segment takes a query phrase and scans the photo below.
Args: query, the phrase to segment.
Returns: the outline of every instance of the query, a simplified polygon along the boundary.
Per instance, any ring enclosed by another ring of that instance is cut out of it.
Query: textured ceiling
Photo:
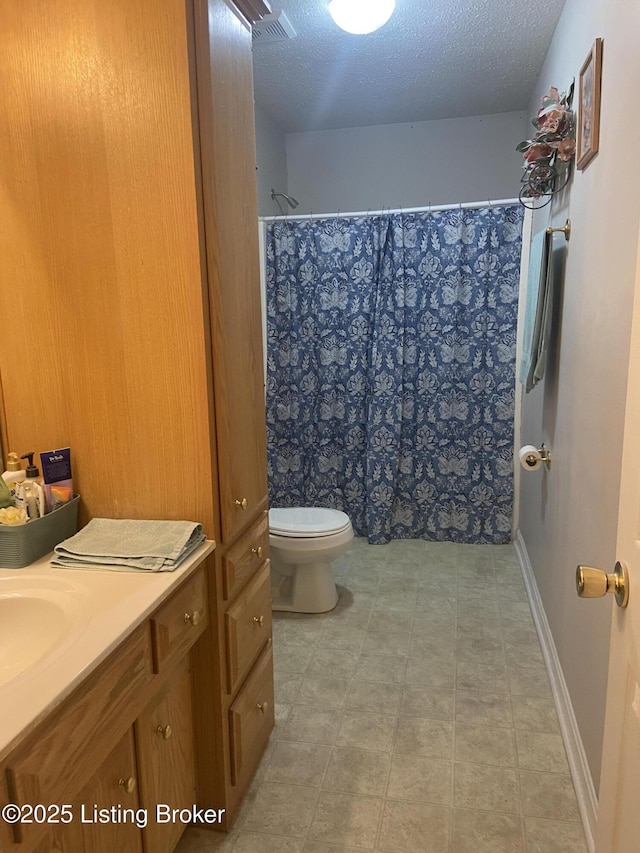
[[[396,0],[396,8],[389,22],[375,33],[363,36],[350,35],[339,30],[327,12],[328,0],[272,0],[273,9],[283,8],[297,33],[295,39],[275,44],[256,44],[253,51],[256,102],[266,110],[285,132],[303,131],[449,118],[526,109],[565,0]]]

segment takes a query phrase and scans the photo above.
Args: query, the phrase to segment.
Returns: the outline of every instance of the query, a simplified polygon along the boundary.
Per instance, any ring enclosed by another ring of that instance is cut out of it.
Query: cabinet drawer
[[[251,775],[259,760],[274,724],[274,698],[272,644],[270,639],[266,647],[229,710],[231,762],[231,780],[233,785],[239,785]]]
[[[70,802],[94,772],[96,765],[103,761],[130,725],[143,701],[146,686],[152,681],[150,647],[148,627],[145,623],[137,629],[60,707],[7,761],[7,779],[11,801],[20,804],[57,804]],[[29,841],[41,833],[44,827],[34,824],[15,824],[14,830],[17,841]]]
[[[260,566],[263,560],[267,558],[269,542],[268,533],[268,514],[265,512],[260,516],[255,524],[230,548],[222,559],[223,596],[225,600],[230,600],[244,585]]]
[[[191,579],[185,582],[174,596],[150,618],[152,640],[154,672],[158,672],[182,658],[208,625],[207,588],[204,568],[200,568]]]
[[[269,562],[266,562],[245,588],[241,596],[225,613],[227,668],[227,687],[229,694],[233,692],[243,679],[266,642],[271,637],[272,623],[270,574]]]

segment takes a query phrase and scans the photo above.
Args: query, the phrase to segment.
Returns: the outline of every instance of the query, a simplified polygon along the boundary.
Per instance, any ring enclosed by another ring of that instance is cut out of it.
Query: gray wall
[[[516,197],[520,187],[521,161],[514,148],[528,133],[526,113],[513,113],[304,133],[286,134],[286,145],[289,192],[300,201],[299,212],[327,213],[341,211],[375,210],[384,207],[403,208]]]
[[[277,205],[270,197],[271,189],[281,192],[287,193],[287,175],[285,145],[285,135],[267,112],[256,104],[255,111],[257,167],[257,182],[258,212],[259,216],[278,215],[280,211]]]
[[[583,172],[576,172],[569,190],[535,215],[533,233],[548,224],[561,225],[569,215],[574,228],[566,247],[561,235],[554,238],[559,252],[566,251],[566,266],[554,356],[544,383],[523,398],[521,444],[545,441],[553,453],[552,470],[524,474],[521,479],[520,525],[567,683],[595,785],[599,783],[612,603],[610,599],[578,600],[573,577],[577,563],[592,564],[611,572],[616,558],[616,525],[630,325],[640,211],[636,157],[640,136],[640,116],[634,94],[640,85],[640,62],[636,36],[640,30],[640,5],[592,0],[567,1],[530,107],[531,116],[538,110],[540,99],[551,84],[565,90],[580,68],[596,36],[604,37],[600,151]]]

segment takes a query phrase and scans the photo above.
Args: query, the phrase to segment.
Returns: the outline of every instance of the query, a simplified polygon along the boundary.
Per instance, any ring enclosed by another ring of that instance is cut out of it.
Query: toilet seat
[[[343,512],[335,509],[314,507],[290,507],[288,508],[273,508],[269,510],[269,528],[270,534],[284,537],[301,538],[317,538],[331,536],[343,532],[352,526],[348,516]]]

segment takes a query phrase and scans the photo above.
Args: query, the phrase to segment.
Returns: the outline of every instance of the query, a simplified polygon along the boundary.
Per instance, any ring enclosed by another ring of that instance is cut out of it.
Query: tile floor
[[[546,673],[513,546],[470,546],[409,540],[374,547],[359,539],[335,566],[341,601],[333,613],[317,616],[274,614],[274,649],[276,696],[276,727],[232,832],[225,836],[189,827],[178,849],[180,853],[350,853],[369,849],[389,853],[586,853],[587,849]]]

